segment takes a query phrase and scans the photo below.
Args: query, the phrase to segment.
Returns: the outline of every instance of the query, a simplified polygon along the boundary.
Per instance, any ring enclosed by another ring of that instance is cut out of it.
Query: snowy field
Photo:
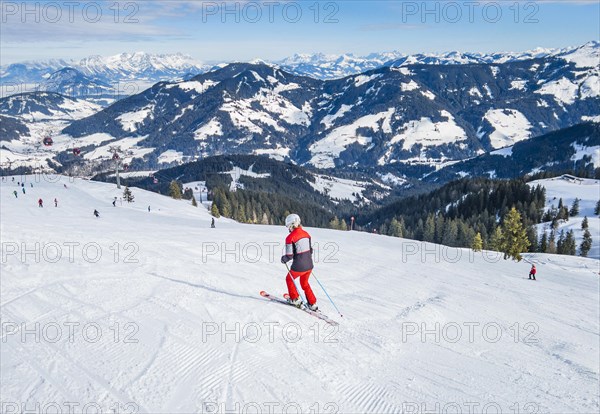
[[[341,323],[336,330],[304,312],[260,298],[259,291],[283,294],[285,269],[278,261],[287,231],[284,227],[244,225],[220,218],[213,230],[206,209],[134,188],[135,203],[111,206],[112,198],[123,194],[112,185],[65,178],[27,176],[25,194],[12,195],[17,186],[10,180],[1,183],[0,208],[2,247],[0,306],[2,344],[0,352],[1,412],[240,413],[393,413],[458,412],[483,413],[593,413],[599,411],[599,260],[536,254],[525,258],[538,264],[538,282],[527,280],[529,264],[501,260],[496,256],[370,234],[307,228],[316,244],[316,274],[345,316],[340,318],[314,279],[310,278],[322,311]],[[36,206],[39,198],[44,199],[44,208]],[[101,218],[91,215],[96,208]]]

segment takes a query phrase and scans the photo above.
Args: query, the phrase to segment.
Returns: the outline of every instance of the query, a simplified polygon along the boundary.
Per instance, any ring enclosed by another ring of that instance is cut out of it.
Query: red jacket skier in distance
[[[300,226],[300,218],[296,215],[290,215],[286,220],[290,233],[286,238],[285,254],[281,259],[282,263],[286,263],[293,260],[290,272],[286,275],[286,282],[290,298],[293,302],[298,299],[299,295],[292,279],[300,278],[300,284],[305,294],[309,306],[315,306],[317,300],[309,284],[308,280],[312,272],[313,266],[311,236]]]

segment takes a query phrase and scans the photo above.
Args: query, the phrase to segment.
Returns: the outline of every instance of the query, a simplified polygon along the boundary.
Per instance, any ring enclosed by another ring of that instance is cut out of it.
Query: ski
[[[260,295],[265,298],[282,304],[296,308],[305,312],[317,318],[322,320],[330,325],[338,327],[339,323],[331,319],[320,311],[313,311],[309,309],[303,304],[301,308],[298,308],[287,301],[287,300],[271,295],[265,291],[261,291]]]

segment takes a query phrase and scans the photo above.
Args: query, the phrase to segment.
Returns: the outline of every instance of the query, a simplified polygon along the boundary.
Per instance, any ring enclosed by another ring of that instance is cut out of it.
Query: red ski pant
[[[307,301],[311,304],[315,304],[317,300],[309,284],[308,280],[313,270],[311,270],[304,272],[297,272],[292,270],[287,274],[286,281],[289,295],[292,300],[294,300],[299,297],[297,290],[292,277],[295,279],[300,278],[300,285],[304,292],[306,296]]]

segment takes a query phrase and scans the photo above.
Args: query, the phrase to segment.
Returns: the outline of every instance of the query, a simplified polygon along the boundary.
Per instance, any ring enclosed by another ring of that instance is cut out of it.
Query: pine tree
[[[521,216],[517,210],[513,206],[506,216],[502,228],[502,250],[505,259],[511,258],[517,261],[521,261],[522,259],[521,253],[527,251],[530,244],[527,236],[527,232],[522,223]]]
[[[456,244],[458,233],[458,228],[457,224],[455,220],[446,220],[442,237],[441,244],[448,246],[455,246]]]
[[[480,233],[478,232],[475,236],[472,243],[472,250],[476,252],[481,251],[483,248],[483,243],[482,238]]]
[[[219,210],[219,209],[216,203],[214,202],[213,201],[211,208],[211,215],[216,218],[218,218],[221,216]]]
[[[580,247],[581,256],[586,257],[591,249],[592,245],[592,239],[590,231],[587,229],[585,229],[583,237],[583,241],[581,242]]]
[[[125,187],[123,194],[123,198],[129,203],[134,202],[134,197],[129,187]]]
[[[261,222],[261,224],[266,225],[270,224],[269,223],[268,216],[266,212],[263,212]]]
[[[504,236],[503,235],[502,228],[499,226],[497,226],[494,231],[491,237],[490,242],[490,248],[495,251],[499,251],[499,252],[503,250],[503,240]]]
[[[339,230],[346,231],[348,231],[348,226],[344,219],[341,219],[339,223]]]
[[[546,253],[555,254],[557,251],[556,242],[556,238],[554,230],[552,230],[548,238],[548,246],[546,252]]]
[[[192,204],[194,207],[198,207],[198,204],[195,197],[193,195],[192,198]]]
[[[220,199],[221,203],[219,206],[219,212],[220,210],[222,216],[226,217],[231,218],[232,214],[232,208],[231,204],[228,199],[226,194],[222,191]]]
[[[403,227],[400,221],[399,221],[394,217],[391,222],[389,228],[389,234],[394,237],[397,237],[402,238],[403,236]]]
[[[429,242],[434,242],[435,236],[435,221],[434,217],[431,213],[427,218],[425,224],[423,237],[424,241]]]
[[[595,215],[600,215],[600,200],[599,200],[596,205],[594,212]]]
[[[179,184],[177,181],[173,180],[170,184],[169,189],[169,194],[172,198],[177,199],[181,199],[182,197],[181,189]]]
[[[577,216],[579,213],[579,204],[580,200],[577,198],[576,198],[573,203],[571,209],[569,213],[571,217]]]
[[[564,230],[561,230],[561,231],[558,238],[556,248],[556,253],[559,254],[564,254],[564,247],[565,235]]]
[[[585,216],[582,222],[582,223],[581,227],[583,231],[584,230],[589,229],[589,224],[587,216]]]
[[[539,247],[539,252],[544,253],[546,253],[548,249],[548,236],[545,230],[544,232],[541,239]]]
[[[339,229],[340,224],[338,219],[337,216],[333,216],[335,217],[330,221],[330,228],[333,229]]]
[[[576,255],[576,243],[573,230],[570,230],[566,235],[563,245],[563,254],[568,255]]]

